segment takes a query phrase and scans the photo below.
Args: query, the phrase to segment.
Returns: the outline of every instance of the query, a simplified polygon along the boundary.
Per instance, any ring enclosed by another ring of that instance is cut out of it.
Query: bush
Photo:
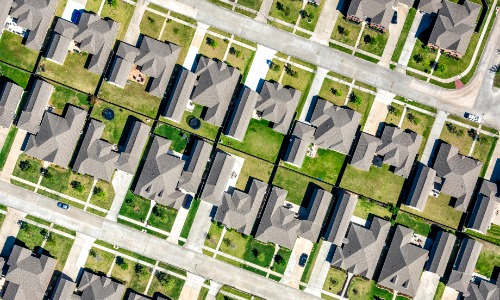
[[[118,1],[116,0],[107,0],[108,5],[115,7],[119,6],[118,5]]]
[[[335,88],[331,88],[330,91],[332,94],[333,95],[337,97],[341,96],[341,92],[337,89]]]
[[[172,31],[173,31],[174,34],[178,34],[179,32],[179,28],[175,27],[174,27]]]
[[[395,116],[399,116],[401,115],[401,111],[397,108],[394,106],[390,105],[388,108],[389,113],[395,115]]]
[[[77,192],[82,192],[84,188],[82,184],[78,181],[76,180],[72,180],[70,184],[73,189],[79,191]]]
[[[376,44],[376,40],[371,36],[367,34],[365,36],[364,34],[363,40],[365,44],[375,45]]]
[[[207,44],[214,49],[218,47],[218,45],[217,41],[209,37],[207,37],[206,40],[206,44]]]
[[[241,57],[242,53],[241,51],[236,49],[237,48],[231,47],[229,51],[230,54],[236,56],[237,58]]]
[[[93,189],[93,195],[100,197],[101,197],[105,196],[105,192],[104,191],[101,187],[95,186]]]
[[[157,217],[162,218],[164,217],[164,213],[165,213],[164,209],[163,209],[157,205],[156,204],[153,208],[152,213]]]
[[[412,123],[416,125],[418,125],[420,121],[420,119],[416,117],[416,116],[411,113],[408,113],[407,116],[408,120]]]
[[[423,58],[422,54],[418,53],[413,56],[413,60],[417,63],[421,63],[422,62],[424,58]]]
[[[162,272],[157,272],[155,275],[158,280],[161,284],[167,284],[171,279],[169,274]]]
[[[97,258],[97,252],[93,249],[92,248],[89,252],[89,255],[94,258]]]
[[[285,265],[285,260],[281,255],[277,254],[276,254],[274,258],[275,263],[282,266]]]
[[[351,92],[351,94],[349,96],[349,102],[353,103],[358,106],[362,104],[362,98],[357,95],[353,92]]]
[[[21,171],[26,172],[30,171],[34,168],[29,160],[24,160],[19,162],[19,169],[20,167]]]
[[[349,31],[349,30],[342,26],[338,25],[337,28],[338,33],[343,36],[348,36],[350,32]]]
[[[125,200],[125,204],[130,207],[134,207],[135,205],[135,204],[132,198],[128,197]]]
[[[271,61],[269,65],[270,69],[274,71],[275,72],[279,72],[281,68],[280,67],[279,65]]]
[[[134,266],[134,271],[137,275],[141,276],[146,274],[147,272],[146,268],[142,265],[137,263]]]
[[[287,64],[284,66],[286,74],[292,77],[297,78],[298,78],[298,72],[292,69],[291,65],[289,64]]]

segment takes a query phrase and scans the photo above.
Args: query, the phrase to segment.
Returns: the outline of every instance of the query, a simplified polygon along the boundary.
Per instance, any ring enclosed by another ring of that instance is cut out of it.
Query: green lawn
[[[238,3],[240,5],[250,8],[254,10],[259,11],[262,1],[263,0],[239,0]]]
[[[331,38],[332,39],[337,41],[351,46],[355,46],[358,37],[361,30],[361,25],[353,22],[347,21],[343,16],[339,16],[335,25]]]
[[[40,177],[40,170],[43,165],[41,161],[30,157],[23,153],[19,157],[15,167],[12,175],[26,180],[33,183],[37,183]],[[20,165],[21,163],[26,165],[25,169],[21,171]]]
[[[37,193],[46,197],[50,198],[54,200],[63,202],[67,204],[71,207],[75,207],[79,209],[84,209],[84,205],[81,204],[76,202],[71,201],[54,194],[47,192],[43,190],[39,189],[38,191],[37,189]],[[28,190],[34,191],[34,188],[32,188]]]
[[[252,63],[255,52],[247,48],[237,45],[233,43],[230,47],[230,49],[226,58],[226,63],[231,66],[237,69],[243,74],[246,69],[250,67],[251,63]]]
[[[381,33],[380,31],[372,29],[366,26],[363,32],[359,45],[358,44],[359,49],[369,52],[378,56],[382,56],[388,39],[389,33]]]
[[[363,197],[359,197],[354,211],[354,215],[363,219],[369,219],[370,214],[384,219],[390,219],[392,215],[390,211],[386,208],[376,202],[373,202]]]
[[[0,152],[0,171],[4,169],[3,168],[7,159],[8,155],[10,151],[15,138],[18,130],[16,126],[12,125],[11,126],[7,135],[5,139],[4,144]]]
[[[417,11],[415,8],[410,8],[397,43],[396,47],[392,55],[392,59],[391,60],[395,62],[398,62],[402,52],[405,43],[408,37],[409,32]]]
[[[318,179],[318,180],[323,181],[330,184],[335,185],[337,180],[339,176],[346,156],[338,152],[332,150],[318,149],[317,152],[316,157],[312,158],[308,156],[305,157],[302,167],[298,168],[292,165],[284,163],[285,167],[292,169],[296,171]]]
[[[496,145],[496,141],[495,143],[496,138],[488,135],[483,134],[479,134],[479,138],[475,145],[474,149],[472,153],[472,157],[476,159],[481,161],[484,165],[488,165],[490,156],[490,152],[494,150],[494,146]]]
[[[389,166],[385,164],[380,168],[371,165],[369,172],[367,172],[355,168],[350,165],[347,165],[340,184],[341,187],[375,200],[386,203],[396,204],[400,194],[404,182],[404,178],[389,171]]]
[[[323,286],[323,290],[325,290],[334,294],[339,294],[342,290],[345,283],[347,279],[347,273],[343,270],[332,267],[330,267],[326,280]]]
[[[47,174],[42,178],[41,185],[50,189],[70,196],[76,198],[80,200],[86,201],[91,191],[93,181],[92,177],[73,172],[69,169],[65,169],[55,165],[52,165],[47,168]],[[79,182],[81,185],[75,184],[75,187],[71,186],[73,181]]]
[[[441,140],[458,148],[460,154],[467,156],[471,148],[473,141],[473,139],[467,134],[468,130],[467,128],[450,123],[446,122],[442,130],[440,137]],[[450,124],[456,128],[456,132],[452,133],[448,128],[448,124]]]
[[[394,124],[392,125],[398,126],[401,119],[402,115],[404,109],[403,106],[392,102],[390,106],[392,107],[389,111],[385,120],[385,123],[390,124]]]
[[[424,150],[431,130],[434,123],[435,117],[413,110],[408,108],[403,121],[401,128],[404,129],[408,129],[421,135],[422,137],[422,141],[418,153],[419,157],[421,156]],[[411,122],[409,117],[411,114],[413,117],[413,122]]]
[[[33,251],[37,247],[41,245],[44,239],[46,231],[38,226],[32,225],[24,222],[19,231],[16,237],[17,241],[15,243],[20,242],[28,248]]]
[[[6,64],[0,62],[0,77],[5,77],[9,79],[13,82],[20,86],[24,89],[26,89],[30,78],[31,74],[27,72],[10,66]]]
[[[301,278],[301,282],[305,283],[309,283],[308,282],[312,273],[313,267],[315,264],[319,250],[320,250],[322,243],[322,238],[318,243],[314,243],[305,267]]]
[[[299,205],[302,203],[307,191],[309,190],[312,191],[312,188],[320,188],[324,189],[329,192],[332,190],[332,186],[324,182],[321,182],[305,176],[283,167],[279,167],[273,180],[272,184],[288,191],[287,200],[295,204]]]
[[[347,105],[347,107],[348,107],[360,113],[362,116],[360,123],[361,126],[363,127],[366,122],[367,119],[370,112],[371,107],[375,98],[375,95],[355,89],[353,89],[351,93],[351,95],[353,95],[357,96],[362,99],[360,105],[350,101],[349,101]]]
[[[170,149],[180,153],[184,153],[186,147],[188,142],[189,142],[190,134],[173,127],[161,123],[154,131],[155,134],[165,138],[171,141]]]
[[[156,204],[153,209],[148,220],[148,224],[154,227],[165,231],[170,232],[174,223],[175,219],[177,215],[177,211],[175,209],[157,204]]]
[[[289,249],[284,247],[280,247],[274,258],[274,262],[271,268],[271,270],[272,270],[281,274],[284,274],[287,265],[292,252],[293,251]]]
[[[40,61],[39,73],[41,76],[55,81],[71,87],[88,94],[94,94],[100,79],[100,76],[87,70],[84,67],[88,57],[88,53],[82,53],[78,54],[69,52],[66,58],[63,65],[51,61],[44,58]]]
[[[166,18],[164,17],[149,11],[145,11],[143,17],[139,26],[142,34],[151,37],[155,39],[159,39],[160,37],[161,30],[166,20]]]
[[[234,257],[245,260],[263,267],[269,266],[274,254],[274,245],[270,244],[264,244],[255,240],[250,236],[246,236],[236,231],[237,230],[228,229],[221,242],[220,251],[221,251]]]
[[[468,234],[479,238],[490,242],[496,244],[500,246],[500,225],[497,225],[492,223],[490,228],[487,230],[486,234],[481,234],[476,231],[468,230],[467,231]]]
[[[130,81],[126,85],[124,89],[104,81],[99,91],[99,98],[126,108],[143,115],[147,116],[151,118],[155,118],[157,114],[161,101],[161,99],[146,92],[146,86],[139,83]]]
[[[475,267],[476,272],[489,278],[491,277],[495,266],[500,266],[500,247],[492,244],[487,243],[483,243],[483,247]]]
[[[219,60],[223,61],[226,50],[228,46],[229,39],[222,39],[209,34],[206,34],[203,40],[203,42],[200,48],[199,53],[207,57],[211,58],[215,58]],[[211,41],[216,44],[209,44]]]
[[[109,103],[99,100],[95,100],[91,114],[91,118],[101,121],[105,126],[103,134],[101,138],[113,144],[118,144],[122,135],[122,133],[126,126],[130,126],[132,124],[126,122],[130,119],[131,120],[141,121],[149,125],[148,119],[145,117],[131,111],[129,111]],[[105,119],[102,115],[102,111],[107,108],[111,108],[114,112],[114,119],[110,121]]]
[[[109,252],[93,247],[92,247],[84,267],[89,269],[96,273],[100,272],[106,274],[111,267],[112,263],[114,259],[114,255]]]
[[[446,286],[443,282],[439,282],[437,287],[436,290],[433,300],[441,300],[445,290]]]
[[[144,222],[150,207],[150,201],[132,193],[131,191],[128,191],[126,197],[122,206],[119,214],[138,221]]]
[[[106,0],[87,0],[87,5],[86,3],[85,10],[88,11],[92,12],[96,14],[97,14],[101,4],[101,3]]]
[[[108,17],[119,23],[120,25],[117,37],[118,40],[122,40],[125,36],[129,24],[136,7],[120,0],[116,2],[119,4],[115,7],[108,4],[105,4],[101,13],[102,18]]]
[[[248,128],[243,141],[239,141],[225,136],[221,138],[221,143],[230,147],[258,157],[271,162],[275,162],[279,153],[280,148],[283,142],[284,135],[275,131],[269,127],[269,121],[262,119],[258,120],[251,118]]]
[[[374,281],[364,279],[358,276],[352,278],[347,291],[348,298],[354,300],[369,299],[390,300],[393,298],[393,294],[387,290],[378,287]]]
[[[224,226],[222,224],[212,221],[212,223],[208,232],[204,245],[213,249],[217,249],[216,248],[221,237]]]
[[[219,144],[218,148],[233,155],[243,158],[245,161],[242,168],[240,173],[236,184],[236,188],[244,191],[251,177],[262,181],[268,184],[273,169],[273,165],[268,162],[254,157],[243,153],[233,149]]]
[[[54,106],[54,112],[62,116],[63,111],[67,104],[73,105],[88,111],[89,107],[88,95],[59,85],[55,85],[55,88],[49,101],[49,105]]]
[[[430,74],[431,67],[430,66],[431,61],[436,60],[437,52],[431,50],[418,39],[416,39],[416,43],[407,66]]]
[[[441,193],[438,197],[429,197],[425,207],[422,212],[403,205],[401,209],[411,212],[411,213],[434,221],[441,224],[448,226],[452,228],[457,228],[462,215],[462,213],[449,205],[450,201],[450,196]]]
[[[146,289],[148,281],[150,277],[151,273],[150,268],[140,264],[136,265],[137,263],[127,259],[117,256],[116,260],[116,264],[114,265],[111,277],[121,282],[130,288],[140,293],[141,293]],[[136,268],[137,268],[139,272],[136,272]]]
[[[209,123],[200,118],[202,111],[202,106],[196,106],[193,112],[185,111],[180,123],[177,123],[171,120],[165,118],[161,119],[166,123],[174,126],[194,134],[201,136],[210,140],[214,141],[216,137],[219,130],[219,127]],[[201,127],[196,130],[192,129],[189,125],[189,121],[195,117],[201,120]]]
[[[448,57],[445,55],[441,55],[438,62],[441,65],[445,67],[443,71],[439,70],[435,70],[433,74],[437,77],[444,78],[450,78],[459,74],[465,70],[469,65],[472,59],[475,49],[480,45],[478,45],[480,34],[474,32],[471,38],[466,52],[461,59],[456,59],[452,57]],[[493,18],[490,22],[494,22]],[[471,72],[475,71],[473,69]]]
[[[307,16],[305,18],[301,18],[299,22],[299,26],[307,30],[314,32],[314,30],[318,21],[320,15],[324,5],[324,2],[322,2],[321,5],[317,6],[316,5],[308,4],[305,6],[304,11],[306,12],[305,16]]]
[[[58,0],[58,3],[56,7],[55,15],[59,17],[61,17],[63,13],[65,8],[68,1],[69,0]]]
[[[195,199],[191,202],[190,207],[180,235],[181,238],[187,238],[188,236],[193,223],[198,209],[201,202],[201,200],[197,199]]]
[[[294,24],[297,20],[299,16],[300,11],[302,7],[302,1],[286,0],[274,0],[269,13],[269,16],[282,20],[288,23]]]
[[[346,98],[348,94],[349,87],[346,85],[336,81],[326,78],[323,83],[322,87],[318,95],[320,97],[328,101],[329,101],[338,106],[343,106]]]
[[[152,295],[156,292],[158,292],[169,297],[171,299],[177,300],[181,293],[182,289],[184,285],[184,280],[174,276],[167,274],[164,276],[157,275],[162,272],[157,271],[154,276],[148,291],[148,295]],[[161,281],[157,278],[159,277],[163,279]],[[162,277],[166,277],[164,280]]]
[[[57,259],[56,270],[61,271],[63,270],[65,264],[74,241],[73,239],[51,232],[50,237],[47,241],[43,249],[48,252],[51,257]]]
[[[92,192],[92,195],[90,199],[90,204],[92,204],[108,210],[109,210],[114,200],[115,194],[113,186],[109,183],[100,179],[96,184],[95,188]]]
[[[396,223],[402,225],[411,229],[417,234],[423,235],[424,236],[428,236],[431,230],[431,224],[428,223],[424,220],[400,210],[399,212],[396,219]]]
[[[17,35],[6,30],[4,30],[1,36],[0,41],[0,60],[30,72],[34,70],[35,66],[39,53],[39,52],[28,48],[21,44],[23,39],[21,36]]]
[[[195,32],[195,28],[194,28],[181,24],[170,19],[168,19],[165,26],[161,39],[162,40],[171,42],[180,46],[181,48],[181,52],[179,55],[177,62],[182,65],[186,56],[193,37]]]

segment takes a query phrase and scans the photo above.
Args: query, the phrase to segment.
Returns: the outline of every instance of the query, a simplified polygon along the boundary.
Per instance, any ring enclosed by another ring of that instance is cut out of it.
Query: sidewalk
[[[440,110],[437,114],[426,144],[420,161],[425,164],[429,166],[431,162],[432,152],[434,148],[436,142],[439,138],[445,122],[447,117],[448,116],[446,112]]]
[[[129,188],[132,182],[133,178],[133,174],[129,174],[120,170],[116,170],[113,177],[112,182],[113,187],[115,192],[115,196],[112,204],[106,217],[108,219],[116,222],[120,210]]]

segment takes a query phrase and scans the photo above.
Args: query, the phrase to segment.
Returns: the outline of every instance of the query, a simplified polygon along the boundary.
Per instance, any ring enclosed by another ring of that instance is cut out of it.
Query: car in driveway
[[[58,207],[62,209],[67,210],[69,209],[69,205],[62,202],[58,202],[57,204],[57,208]]]
[[[306,261],[307,263],[308,255],[306,253],[302,253],[300,256],[299,261],[299,266],[304,267],[305,267]]]

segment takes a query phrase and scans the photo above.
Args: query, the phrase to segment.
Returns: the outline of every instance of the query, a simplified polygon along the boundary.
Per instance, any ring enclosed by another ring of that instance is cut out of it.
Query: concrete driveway
[[[414,300],[424,300],[433,299],[435,293],[439,283],[440,276],[434,273],[426,271],[424,271],[421,276],[420,280],[420,284],[415,296]]]
[[[76,237],[70,251],[62,272],[74,281],[76,282],[78,276],[81,268],[85,265],[90,250],[95,240],[95,238],[77,232]]]
[[[457,300],[459,295],[459,292],[447,286],[446,287],[442,296],[441,300]]]
[[[3,247],[1,253],[1,257],[7,257],[11,252],[18,233],[21,227],[18,225],[18,221],[23,219],[27,214],[12,208],[8,208],[7,214],[0,230],[0,244]]]
[[[106,218],[110,220],[116,221],[120,210],[129,188],[132,182],[133,178],[133,174],[126,173],[120,170],[116,170],[113,177],[112,182],[113,187],[115,192],[115,196],[113,202]]]
[[[392,57],[392,55],[397,45],[403,27],[409,11],[409,8],[405,5],[399,4],[397,8],[397,24],[390,24],[388,32],[389,36],[383,53],[381,59],[378,64],[387,67],[389,67]]]
[[[302,238],[298,238],[292,250],[292,253],[289,261],[283,279],[279,282],[286,284],[291,287],[297,288],[298,289],[304,269],[304,267],[299,266],[299,259],[301,254],[305,253],[309,256],[313,246],[312,242],[306,239]]]

